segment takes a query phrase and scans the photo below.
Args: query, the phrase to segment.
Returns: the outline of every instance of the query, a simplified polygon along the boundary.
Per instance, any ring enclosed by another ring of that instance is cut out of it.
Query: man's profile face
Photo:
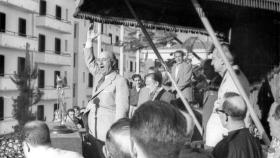
[[[218,56],[218,52],[216,48],[213,52],[212,60],[211,64],[214,68],[215,72],[220,73],[221,72],[223,67],[223,63],[222,59]]]
[[[174,54],[174,58],[177,64],[179,64],[183,62],[183,54],[179,52],[175,52]]]
[[[147,77],[146,78],[145,83],[147,88],[149,89],[150,93],[155,91],[156,90],[158,86],[157,82],[153,80],[151,76]]]
[[[109,74],[112,70],[112,63],[110,58],[108,52],[101,52],[100,56],[97,58],[96,62],[100,71],[100,74],[101,72],[104,76],[105,75]]]

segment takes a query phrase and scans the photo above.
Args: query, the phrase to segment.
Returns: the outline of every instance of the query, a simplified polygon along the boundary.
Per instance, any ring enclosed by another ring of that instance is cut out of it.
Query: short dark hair
[[[75,113],[74,109],[70,108],[72,109],[68,109],[67,112],[68,115],[69,113],[70,112],[74,112]]]
[[[183,57],[185,54],[182,50],[178,50],[173,53],[175,56],[175,53],[180,53]]]
[[[130,138],[130,120],[127,118],[123,118],[121,119],[120,119],[111,126],[106,135],[106,145],[107,149],[112,156],[114,158],[128,158],[132,157],[130,156],[129,145],[131,144],[120,144],[121,141],[119,140],[115,140],[118,138],[115,136],[125,136],[128,140],[129,142]]]
[[[244,119],[246,116],[247,111],[247,107],[245,102],[243,98],[238,94],[234,92],[228,92],[224,94],[224,96],[225,100],[222,105],[224,111],[230,116],[234,119],[237,120],[244,120]],[[228,99],[232,98],[234,97],[241,97],[243,102],[245,106],[245,108],[244,109],[240,108],[242,109],[239,108],[230,101]]]
[[[136,79],[134,78],[138,78],[142,79],[140,74],[133,74],[132,76],[132,80]]]
[[[157,67],[152,66],[147,69],[155,72],[158,72],[159,71]]]
[[[147,77],[151,77],[153,80],[158,82],[160,86],[161,84],[162,86],[162,76],[161,72],[156,72],[154,73],[150,73],[145,76],[145,80]]]
[[[173,158],[178,157],[179,152],[181,147],[187,142],[187,125],[186,120],[182,114],[180,113],[178,109],[167,103],[162,101],[148,101],[141,105],[135,112],[132,118],[131,117],[130,128],[131,138],[139,145],[143,148],[148,155],[153,158]]]
[[[32,121],[25,124],[23,130],[23,140],[29,143],[34,146],[46,145],[50,145],[51,143],[49,128],[48,128],[47,124],[41,121]]]
[[[75,109],[80,110],[80,107],[78,106],[73,106],[74,111]]]

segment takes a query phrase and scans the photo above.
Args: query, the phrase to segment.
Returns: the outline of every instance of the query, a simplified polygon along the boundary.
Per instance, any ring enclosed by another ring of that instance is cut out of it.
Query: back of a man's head
[[[130,125],[131,129],[131,141],[139,146],[145,154],[147,158],[174,158],[178,156],[181,147],[186,143],[187,139],[186,132],[187,134],[187,124],[185,119],[183,115],[176,108],[169,104],[165,102],[159,101],[148,101],[140,106],[136,111],[131,119]]]
[[[245,102],[243,98],[238,94],[233,92],[228,92],[224,94],[224,97],[225,101],[223,103],[223,109],[233,120],[238,121],[243,121],[246,116],[247,111],[247,107]]]
[[[51,143],[49,128],[48,128],[47,124],[41,121],[32,121],[25,124],[23,130],[24,137],[24,141],[30,144],[30,145],[37,146],[41,146],[50,145]]]
[[[117,158],[130,158],[130,120],[127,118],[122,118],[113,124],[108,131],[106,135],[106,140],[105,145],[107,149],[107,153],[105,153],[106,157]]]
[[[161,87],[162,84],[162,76],[161,72],[157,71],[157,72],[147,74],[145,77],[145,79],[149,77],[151,77],[155,82],[156,80]]]

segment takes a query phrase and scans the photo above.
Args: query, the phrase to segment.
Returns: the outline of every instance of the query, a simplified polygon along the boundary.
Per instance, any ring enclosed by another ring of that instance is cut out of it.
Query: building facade
[[[27,42],[30,46],[31,65],[38,65],[38,77],[33,86],[40,89],[44,94],[40,102],[32,107],[31,108],[38,120],[52,121],[54,110],[58,109],[56,82],[56,76],[67,79],[67,85],[64,89],[64,97],[67,108],[72,107],[72,101],[73,89],[72,85],[73,81],[73,45],[74,19],[72,15],[74,11],[75,7],[74,1],[62,0],[14,0],[10,1],[0,1],[0,26],[1,24],[0,33],[0,113],[0,133],[7,133],[12,131],[12,126],[16,124],[16,121],[12,118],[13,105],[13,99],[15,99],[19,93],[15,84],[11,81],[10,76],[23,70],[25,61],[25,47]]]

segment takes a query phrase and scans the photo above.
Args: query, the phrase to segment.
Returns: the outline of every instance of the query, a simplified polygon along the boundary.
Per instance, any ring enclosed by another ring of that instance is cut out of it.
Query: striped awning
[[[227,3],[239,6],[255,8],[259,9],[263,9],[273,11],[280,12],[280,0],[210,0],[208,1],[213,1]]]

